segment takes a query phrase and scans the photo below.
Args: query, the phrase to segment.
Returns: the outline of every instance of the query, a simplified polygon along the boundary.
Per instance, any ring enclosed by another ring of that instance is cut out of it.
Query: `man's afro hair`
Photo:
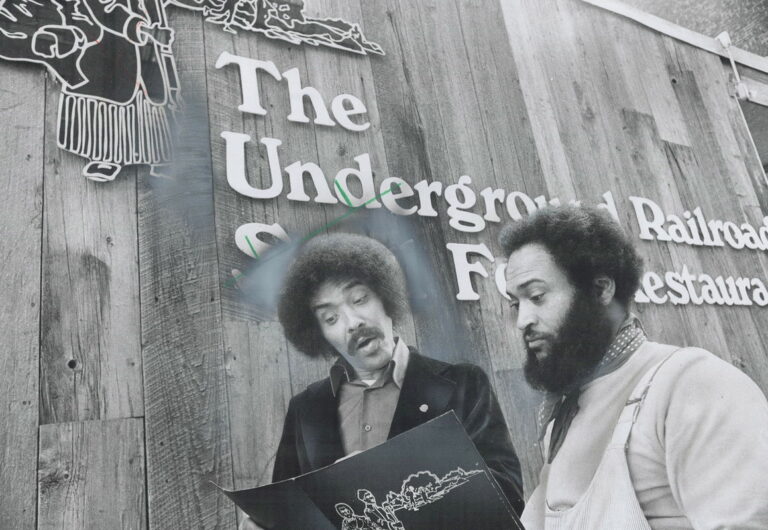
[[[383,244],[369,237],[347,233],[338,233],[315,238],[305,245],[288,271],[282,287],[278,303],[278,316],[287,339],[300,351],[311,357],[336,355],[337,353],[324,338],[318,325],[317,320],[310,307],[310,301],[324,281],[335,282],[357,280],[369,287],[381,300],[388,316],[398,323],[408,308],[405,276],[394,254]]]
[[[626,309],[639,286],[642,269],[642,260],[633,245],[620,226],[607,212],[595,207],[568,205],[544,207],[522,220],[508,225],[502,230],[499,239],[506,256],[528,244],[535,243],[543,245],[553,257],[555,262],[564,270],[573,284],[584,292],[591,290],[594,279],[603,274],[613,279],[615,283],[615,297]]]

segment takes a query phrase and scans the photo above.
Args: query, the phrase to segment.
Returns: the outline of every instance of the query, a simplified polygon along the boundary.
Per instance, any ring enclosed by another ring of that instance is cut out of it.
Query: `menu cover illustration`
[[[490,530],[523,528],[468,435],[453,412],[448,412],[383,444],[313,472],[284,481],[256,488],[235,491],[221,490],[258,524],[266,529],[303,530],[310,528],[321,530],[409,530],[435,528]]]

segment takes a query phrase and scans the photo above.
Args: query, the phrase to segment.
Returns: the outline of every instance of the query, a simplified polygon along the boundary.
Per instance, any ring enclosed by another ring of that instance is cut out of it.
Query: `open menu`
[[[522,525],[457,417],[452,411],[389,440],[381,445],[302,476],[256,488],[233,491],[221,490],[258,524],[267,529],[292,530],[406,530],[425,529],[482,530],[523,529]]]

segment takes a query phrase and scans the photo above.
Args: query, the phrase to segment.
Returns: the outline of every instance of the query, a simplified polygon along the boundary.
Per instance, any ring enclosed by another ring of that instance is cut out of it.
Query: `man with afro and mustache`
[[[617,223],[602,210],[576,206],[545,207],[528,218],[503,229],[500,240],[508,259],[505,273],[507,294],[527,353],[525,376],[530,385],[549,394],[540,415],[542,430],[541,444],[545,459],[538,486],[528,500],[522,520],[527,530],[552,529],[768,528],[768,403],[756,384],[731,364],[700,348],[671,346],[648,341],[638,319],[628,311],[630,302],[640,282],[641,259]]]
[[[279,299],[278,316],[288,340],[302,353],[311,357],[332,356],[337,358],[328,377],[313,384],[291,399],[274,465],[273,481],[285,480],[331,464],[344,457],[370,448],[451,410],[455,412],[515,511],[522,512],[523,501],[521,468],[510,438],[505,420],[487,376],[480,367],[467,364],[450,364],[423,356],[395,334],[396,326],[408,312],[408,301],[404,274],[394,255],[379,241],[360,235],[340,233],[314,239],[304,247],[288,272]],[[242,529],[259,528],[247,518]]]

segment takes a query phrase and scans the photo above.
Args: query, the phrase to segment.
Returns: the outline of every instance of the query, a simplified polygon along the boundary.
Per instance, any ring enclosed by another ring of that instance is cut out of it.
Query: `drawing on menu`
[[[341,530],[405,530],[404,526],[395,513],[399,510],[417,511],[424,506],[440,500],[450,491],[468,482],[471,476],[482,473],[482,469],[466,471],[459,466],[445,475],[441,478],[429,471],[422,471],[409,475],[403,482],[399,492],[391,491],[387,493],[383,502],[379,505],[372,492],[366,489],[357,489],[357,496],[362,505],[362,515],[357,513],[350,505],[342,502],[336,504],[335,508],[342,521]]]

